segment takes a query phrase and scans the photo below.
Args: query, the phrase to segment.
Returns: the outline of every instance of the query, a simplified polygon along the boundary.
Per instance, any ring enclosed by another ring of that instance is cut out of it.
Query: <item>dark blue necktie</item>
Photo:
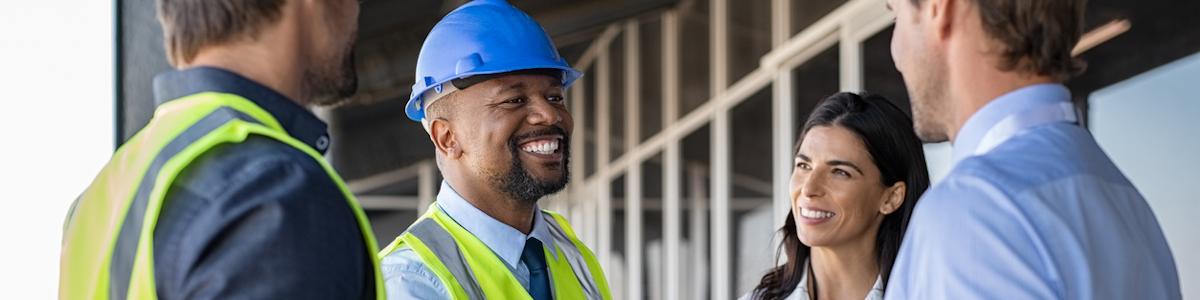
[[[543,250],[543,244],[538,240],[534,238],[528,238],[521,256],[521,261],[528,269],[530,274],[529,283],[529,292],[534,300],[551,300],[549,278]]]

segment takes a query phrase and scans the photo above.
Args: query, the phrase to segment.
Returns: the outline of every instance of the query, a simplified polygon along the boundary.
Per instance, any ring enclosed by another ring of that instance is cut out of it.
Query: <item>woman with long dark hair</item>
[[[838,93],[823,100],[815,109],[803,127],[797,147],[791,183],[791,211],[784,226],[780,230],[784,237],[779,249],[786,257],[786,263],[769,271],[755,289],[742,298],[757,299],[882,299],[890,271],[899,250],[906,226],[917,200],[930,184],[921,143],[913,130],[911,119],[901,110],[886,99],[878,96],[861,96],[851,93]]]

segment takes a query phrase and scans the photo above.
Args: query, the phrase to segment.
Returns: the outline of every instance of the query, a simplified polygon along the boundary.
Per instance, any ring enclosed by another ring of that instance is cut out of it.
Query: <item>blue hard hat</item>
[[[443,85],[452,80],[478,75],[506,73],[520,70],[541,69],[561,70],[563,87],[567,87],[583,74],[572,68],[558,53],[556,48],[541,26],[529,16],[503,0],[474,0],[452,11],[436,24],[425,40],[418,57],[415,78],[411,96],[406,105],[406,115],[415,122],[424,119],[425,93],[433,89],[440,93]]]

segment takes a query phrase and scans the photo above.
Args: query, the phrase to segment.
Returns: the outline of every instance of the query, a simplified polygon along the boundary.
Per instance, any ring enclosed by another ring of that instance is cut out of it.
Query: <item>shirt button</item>
[[[322,151],[326,150],[326,149],[329,145],[329,138],[326,136],[322,136],[316,141],[315,145],[317,149],[317,150]]]

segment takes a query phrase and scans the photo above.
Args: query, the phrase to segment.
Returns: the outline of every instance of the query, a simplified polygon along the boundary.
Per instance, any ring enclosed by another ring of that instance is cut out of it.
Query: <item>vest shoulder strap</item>
[[[541,216],[550,229],[551,235],[559,246],[560,256],[568,261],[570,268],[569,272],[573,274],[582,287],[582,291],[588,299],[611,299],[606,279],[602,269],[594,254],[577,237],[566,219],[558,213],[547,210],[542,210]],[[569,271],[560,264],[558,269],[551,272],[567,273]]]
[[[528,295],[508,269],[487,247],[468,233],[438,207],[434,206],[395,241],[380,253],[381,258],[400,248],[407,247],[415,252],[431,271],[435,273],[455,299],[481,299],[485,298],[526,299]],[[575,236],[574,232],[561,216],[553,212],[545,211],[537,216],[546,222],[559,252],[557,259],[547,252],[547,260],[556,294],[560,297],[594,299],[611,299],[603,273],[594,256]]]
[[[362,211],[336,172],[310,147],[290,137],[270,114],[250,101],[237,95],[207,92],[191,95],[160,105],[150,123],[119,149],[97,179],[73,206],[64,237],[62,297],[69,298],[77,292],[96,298],[124,299],[128,298],[153,299],[157,294],[153,273],[153,232],[166,194],[175,177],[195,159],[218,144],[243,142],[250,135],[267,136],[309,154],[321,165],[341,189],[357,218],[369,251],[376,249],[374,237]],[[381,277],[378,273],[378,260],[370,254],[375,271],[376,294],[381,297],[385,294]],[[99,253],[94,249],[108,249]],[[114,180],[125,184],[113,184]]]
[[[476,281],[467,261],[454,238],[450,233],[432,218],[423,218],[409,228],[402,238],[422,259],[444,284],[448,292],[457,299],[485,299],[483,290]]]

